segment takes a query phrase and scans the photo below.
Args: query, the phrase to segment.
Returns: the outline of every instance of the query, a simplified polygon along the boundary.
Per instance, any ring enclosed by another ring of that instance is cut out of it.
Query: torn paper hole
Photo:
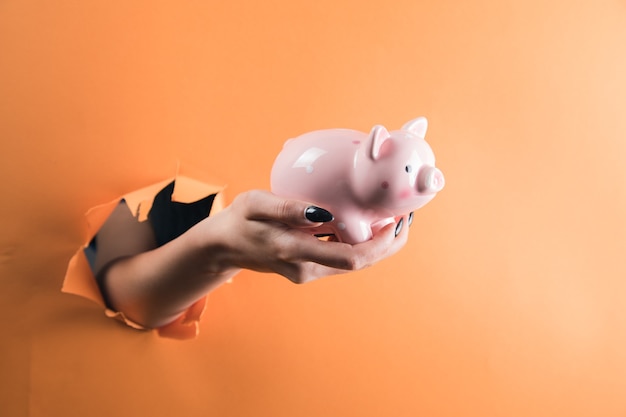
[[[121,202],[125,203],[138,221],[143,222],[148,221],[150,216],[167,216],[159,204],[152,212],[153,204],[165,195],[176,211],[181,206],[192,205],[199,201],[206,200],[210,197],[210,215],[214,214],[223,208],[223,185],[209,184],[177,173],[175,177],[124,195],[109,202],[92,208],[86,213],[87,223],[87,238],[85,244],[79,248],[69,262],[63,284],[62,291],[84,297],[93,301],[105,308],[105,315],[121,320],[133,328],[142,329],[140,325],[131,321],[121,313],[107,309],[93,272],[92,268],[97,250],[97,242],[94,238],[109,216]],[[159,336],[181,339],[194,338],[198,333],[198,324],[206,304],[206,297],[203,297],[172,323],[157,329]],[[159,246],[181,231],[165,233],[154,233],[161,241]]]

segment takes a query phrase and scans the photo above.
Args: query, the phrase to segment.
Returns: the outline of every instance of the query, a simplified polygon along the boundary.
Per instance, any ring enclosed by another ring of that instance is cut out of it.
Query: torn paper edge
[[[122,199],[124,200],[139,222],[146,220],[156,194],[173,181],[175,182],[174,191],[172,195],[172,201],[187,203],[197,201],[210,195],[216,195],[209,215],[214,215],[224,207],[223,195],[224,185],[217,185],[208,183],[183,175],[180,163],[174,177],[123,195],[107,203],[96,206],[88,210],[86,214],[87,226],[87,237],[85,243],[78,249],[69,262],[63,282],[62,292],[77,295],[88,299],[105,308],[105,314],[109,317],[119,319],[134,329],[146,329],[140,325],[128,319],[123,313],[110,310],[106,307],[92,271],[84,251],[109,216]],[[156,329],[159,336],[180,339],[187,339],[196,337],[199,331],[199,323],[206,306],[206,295],[191,306],[173,322]]]

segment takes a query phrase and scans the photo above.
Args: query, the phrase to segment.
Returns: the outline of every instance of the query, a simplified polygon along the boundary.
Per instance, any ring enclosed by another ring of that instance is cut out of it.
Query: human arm
[[[95,272],[101,276],[103,288],[112,307],[122,312],[130,319],[147,327],[160,327],[174,320],[196,301],[229,279],[243,269],[278,273],[296,283],[308,282],[322,277],[364,268],[397,252],[407,241],[407,227],[395,234],[396,224],[385,226],[371,241],[355,245],[317,239],[311,234],[298,228],[319,226],[321,222],[312,222],[305,217],[305,210],[312,205],[305,202],[280,198],[268,192],[252,191],[239,195],[232,204],[214,216],[208,217],[171,242],[157,248],[146,229],[137,242],[127,242],[128,249],[121,250],[114,242],[119,240],[120,233],[126,235],[124,227],[131,212],[115,211],[98,234],[98,255]]]

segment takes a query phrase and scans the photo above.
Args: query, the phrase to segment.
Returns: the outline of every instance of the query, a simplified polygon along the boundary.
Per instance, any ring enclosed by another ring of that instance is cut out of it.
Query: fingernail
[[[397,237],[401,231],[403,226],[403,218],[401,218],[397,224],[395,230],[395,236]]]
[[[411,212],[408,217],[408,223],[409,227],[410,227],[413,221],[414,212]]]
[[[309,206],[305,211],[305,216],[309,221],[314,222],[328,222],[334,219],[333,215],[328,211],[322,208],[315,206]]]

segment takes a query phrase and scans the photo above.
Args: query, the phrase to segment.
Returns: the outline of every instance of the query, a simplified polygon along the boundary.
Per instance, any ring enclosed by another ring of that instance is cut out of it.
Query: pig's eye
[[[405,171],[408,173],[412,172],[412,166],[410,165],[406,165],[405,167]]]

